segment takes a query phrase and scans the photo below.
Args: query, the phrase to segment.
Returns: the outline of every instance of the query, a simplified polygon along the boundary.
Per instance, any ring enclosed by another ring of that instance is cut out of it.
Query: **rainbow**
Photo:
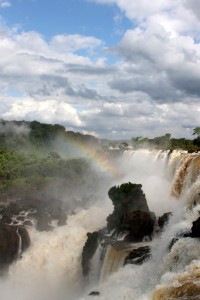
[[[99,171],[107,174],[115,179],[118,179],[122,177],[123,176],[121,172],[119,170],[107,156],[103,153],[99,153],[91,147],[86,144],[75,140],[71,138],[69,139],[72,146],[73,146],[85,156],[93,162],[96,167]]]

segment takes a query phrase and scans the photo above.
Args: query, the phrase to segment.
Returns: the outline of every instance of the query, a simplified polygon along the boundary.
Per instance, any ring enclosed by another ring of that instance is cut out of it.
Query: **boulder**
[[[97,291],[93,291],[89,293],[89,296],[99,296],[100,294],[101,293]]]
[[[129,264],[134,264],[139,265],[141,264],[151,256],[151,250],[149,246],[143,246],[145,247],[140,247],[136,249],[133,249],[125,259],[124,264],[124,265]]]

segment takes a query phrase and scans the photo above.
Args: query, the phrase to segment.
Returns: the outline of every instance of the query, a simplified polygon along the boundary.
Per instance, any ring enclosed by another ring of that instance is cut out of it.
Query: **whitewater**
[[[88,282],[82,277],[81,260],[82,250],[87,238],[87,232],[92,232],[106,226],[106,219],[113,209],[110,199],[104,196],[87,209],[79,207],[68,217],[66,225],[54,228],[52,232],[39,232],[32,228],[28,228],[31,239],[31,246],[9,269],[8,275],[0,281],[1,300],[23,300],[44,299],[53,300],[57,299],[76,300],[96,299],[103,300],[136,300],[200,299],[200,242],[197,238],[186,237],[177,241],[169,252],[169,246],[172,239],[190,230],[193,222],[199,217],[200,205],[200,155],[196,153],[189,154],[181,150],[165,151],[143,149],[134,151],[130,150],[124,151],[123,156],[116,167],[123,176],[113,180],[112,185],[118,185],[125,182],[141,183],[149,207],[158,217],[167,212],[174,212],[168,223],[161,235],[155,235],[151,243],[152,257],[141,265],[127,265],[123,267],[123,254],[115,257],[115,267],[113,272],[108,271],[105,277],[101,275],[103,268],[110,263],[112,258],[100,262],[98,248],[93,259],[93,268],[89,277],[93,279]],[[98,291],[100,295],[96,296],[87,295],[92,291]],[[104,190],[101,195],[106,195]]]

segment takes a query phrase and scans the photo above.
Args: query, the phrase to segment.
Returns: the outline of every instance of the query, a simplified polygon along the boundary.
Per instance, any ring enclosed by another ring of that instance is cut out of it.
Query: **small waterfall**
[[[179,167],[172,184],[172,195],[177,198],[180,197],[181,193],[186,190],[194,183],[198,176],[200,172],[200,155],[198,154],[190,154],[186,155]]]
[[[119,268],[123,266],[124,262],[125,259],[128,254],[128,253],[122,250],[116,249],[110,245],[109,245],[107,249],[106,254],[104,259],[102,268],[100,276],[100,281],[105,280],[107,277],[109,275],[117,271],[118,271]]]
[[[103,249],[101,245],[99,245],[95,253],[90,262],[90,267],[89,278],[89,284],[91,285],[97,283],[99,281],[102,265],[102,253]]]
[[[17,235],[19,239],[19,244],[18,249],[17,258],[21,258],[22,248],[22,239],[20,234],[19,233],[19,226],[16,231]]]
[[[181,161],[185,158],[186,154],[185,152],[178,150],[173,150],[170,154],[168,165],[168,174],[171,181],[174,177],[179,165],[180,165]]]

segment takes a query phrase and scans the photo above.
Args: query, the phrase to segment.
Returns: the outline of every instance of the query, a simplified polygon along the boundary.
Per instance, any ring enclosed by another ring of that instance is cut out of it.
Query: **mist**
[[[112,203],[108,196],[108,191],[112,186],[121,184],[126,182],[130,182],[142,184],[142,188],[146,196],[147,202],[150,210],[159,216],[166,212],[171,212],[176,210],[180,206],[180,202],[176,201],[170,196],[171,190],[171,179],[169,169],[168,152],[143,150],[133,151],[129,150],[121,153],[117,158],[111,160],[112,154],[112,150],[109,154],[109,162],[116,171],[112,173],[120,174],[120,177],[113,177],[105,171],[99,171],[95,161],[89,160],[89,167],[86,173],[83,173],[80,181],[71,181],[65,186],[64,182],[60,179],[54,181],[45,185],[32,194],[33,198],[45,199],[48,206],[48,199],[52,198],[58,203],[62,203],[66,216],[66,223],[59,227],[55,225],[50,232],[39,232],[33,227],[27,228],[31,239],[31,245],[29,249],[23,253],[22,257],[10,266],[9,271],[5,278],[1,280],[1,299],[4,300],[24,300],[43,299],[76,300],[88,290],[82,274],[81,263],[82,250],[86,240],[88,232],[92,232],[106,227],[106,219],[113,209]]]

